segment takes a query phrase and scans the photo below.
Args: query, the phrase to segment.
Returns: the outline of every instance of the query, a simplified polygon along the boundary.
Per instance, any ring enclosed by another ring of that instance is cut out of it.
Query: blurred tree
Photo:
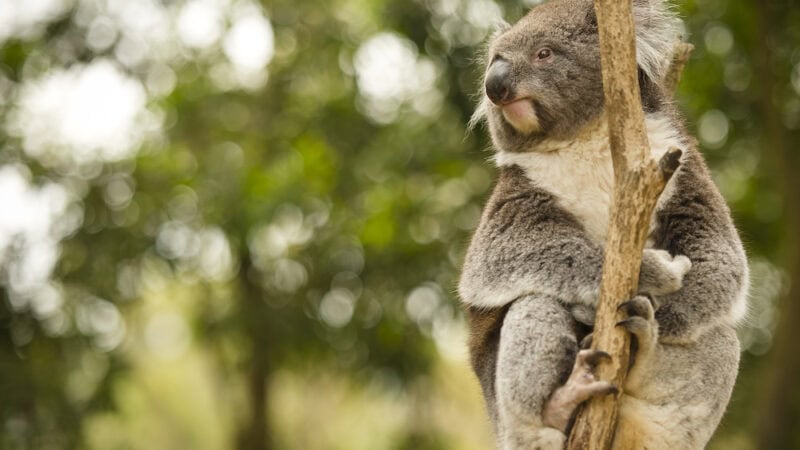
[[[477,213],[473,201],[488,187],[488,171],[463,156],[481,157],[477,143],[463,133],[470,106],[459,86],[449,86],[449,79],[471,88],[473,75],[458,72],[469,65],[470,46],[482,39],[490,24],[450,32],[471,32],[467,44],[429,32],[432,11],[409,2],[269,2],[267,27],[257,5],[247,2],[191,2],[178,6],[146,1],[140,10],[107,3],[71,3],[44,22],[42,35],[12,37],[3,45],[5,71],[13,92],[21,92],[62,69],[107,64],[118,77],[144,87],[163,132],[146,139],[137,156],[103,158],[101,147],[80,162],[54,153],[74,150],[53,138],[40,153],[30,150],[32,130],[11,130],[5,139],[4,163],[28,166],[32,187],[51,181],[63,187],[82,212],[83,221],[58,244],[59,257],[49,282],[58,297],[65,324],[54,332],[35,313],[39,286],[23,290],[10,275],[4,287],[6,345],[3,420],[10,425],[8,445],[35,448],[46,446],[71,447],[80,440],[81,420],[97,408],[114,407],[109,388],[128,360],[122,336],[125,322],[108,323],[106,315],[126,316],[153,275],[206,289],[188,320],[193,334],[217,353],[222,370],[245,381],[249,406],[237,439],[239,448],[264,449],[276,446],[269,424],[270,378],[276,367],[308,367],[308,359],[326,363],[361,378],[379,375],[407,383],[427,371],[435,354],[429,335],[459,317],[444,293],[452,291],[459,255],[450,243],[464,241]],[[86,398],[71,399],[71,377],[81,380],[80,363],[89,355],[105,363]],[[129,32],[125,18],[114,15],[139,15],[142,21],[174,23],[177,31],[159,40]],[[268,70],[246,58],[255,50],[235,39],[270,39]],[[406,438],[413,448],[438,447],[435,431],[421,425]],[[435,56],[419,55],[424,46],[435,48]],[[262,34],[240,35],[260,24]],[[396,64],[397,75],[386,72],[387,64]],[[220,35],[217,42],[203,33]],[[489,1],[490,13],[500,11]],[[104,343],[112,333],[117,342]]]
[[[767,371],[759,409],[761,413],[757,417],[756,440],[757,448],[800,448],[800,435],[792,429],[800,420],[800,394],[798,387],[800,376],[800,354],[794,349],[800,338],[800,328],[796,325],[800,320],[800,239],[796,236],[800,225],[800,157],[794,144],[800,137],[797,128],[797,104],[787,104],[786,98],[800,93],[800,63],[796,49],[790,48],[782,49],[783,42],[797,42],[800,37],[800,14],[792,1],[756,5],[760,31],[752,48],[760,57],[756,74],[760,88],[760,112],[763,119],[763,134],[762,141],[770,172],[776,174],[776,187],[783,195],[784,226],[783,247],[778,256],[788,273],[788,288],[781,301],[781,315],[775,338],[775,344],[770,354],[771,364]],[[796,65],[790,72],[784,68]]]
[[[463,249],[492,178],[484,133],[466,133],[480,70],[474,56],[499,17],[512,21],[537,1],[447,0],[266,0],[188,0],[184,2],[87,0],[34,2],[16,0],[0,7],[0,366],[0,448],[77,448],[91,440],[87,420],[104,412],[121,416],[138,400],[119,394],[136,364],[182,351],[181,339],[192,339],[215,363],[211,366],[226,398],[215,398],[232,423],[228,448],[301,448],[303,440],[277,431],[275,381],[283,371],[314,372],[323,367],[363,384],[373,382],[411,398],[398,448],[452,448],[423,412],[438,388],[424,382],[450,341],[459,339],[460,315],[453,292]],[[799,241],[784,218],[795,207],[797,156],[789,145],[800,126],[800,54],[794,48],[799,24],[790,0],[765,6],[724,0],[681,1],[691,39],[697,47],[678,92],[718,179],[749,241],[757,272],[754,320],[744,333],[743,387],[759,384],[775,318],[773,285],[780,286],[781,274],[770,262]],[[740,433],[753,418],[756,389],[740,389],[719,442],[756,442]],[[773,395],[763,411],[790,411],[787,401],[799,395],[783,345],[778,344]],[[143,298],[165,298],[172,313],[145,311]],[[197,431],[171,427],[170,446],[192,446],[179,438]]]

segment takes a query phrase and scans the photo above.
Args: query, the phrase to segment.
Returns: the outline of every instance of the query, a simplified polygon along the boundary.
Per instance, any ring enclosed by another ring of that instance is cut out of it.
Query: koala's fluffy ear
[[[503,20],[502,20],[494,25],[492,33],[491,33],[489,41],[493,41],[511,28],[511,24]]]
[[[468,125],[468,129],[472,130],[485,120],[489,105],[489,101],[484,92],[484,87],[482,82],[476,96],[479,100],[476,109],[471,118]],[[493,42],[512,27],[512,25],[506,22],[501,20],[494,25],[494,29],[480,54],[481,59],[487,66],[489,63],[488,58],[489,52],[489,48]]]
[[[648,77],[659,86],[663,83],[672,58],[672,54],[676,44],[681,38],[680,32],[682,28],[680,20],[665,0],[633,0],[633,12],[636,30],[637,61],[639,66]]]

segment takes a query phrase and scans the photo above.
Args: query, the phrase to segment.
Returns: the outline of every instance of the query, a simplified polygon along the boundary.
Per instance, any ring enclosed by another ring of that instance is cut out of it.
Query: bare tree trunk
[[[250,402],[251,401],[250,421],[247,427],[243,430],[240,438],[239,447],[242,450],[270,450],[272,446],[269,433],[268,413],[267,409],[268,405],[267,397],[268,393],[268,372],[266,362],[253,361],[253,366],[250,372],[248,381]]]
[[[797,448],[797,425],[800,421],[800,408],[797,401],[799,396],[797,384],[800,379],[800,354],[797,350],[797,344],[800,340],[800,300],[800,240],[795,236],[785,238],[785,242],[791,245],[787,261],[790,274],[789,281],[791,285],[789,292],[782,300],[780,306],[780,320],[770,358],[770,369],[766,376],[765,391],[757,419],[756,448],[763,449]],[[789,233],[797,233],[799,222],[796,217],[792,220],[787,220],[787,225],[791,225]],[[796,190],[800,190],[800,183],[793,182],[791,187]],[[797,209],[798,202],[790,206]]]
[[[247,377],[248,395],[250,406],[249,422],[241,429],[238,440],[238,449],[243,450],[271,450],[273,446],[269,427],[270,423],[268,405],[270,368],[269,351],[265,346],[267,342],[264,331],[267,326],[265,312],[265,305],[261,288],[252,281],[249,276],[252,269],[252,264],[248,255],[244,255],[241,259],[239,277],[242,289],[242,319],[253,348]]]
[[[756,425],[756,449],[793,448],[797,446],[796,426],[800,420],[800,407],[797,403],[798,395],[797,382],[800,377],[800,354],[797,350],[797,344],[800,340],[800,283],[800,240],[797,236],[800,225],[800,178],[800,162],[786,143],[793,142],[782,124],[781,117],[775,104],[778,82],[773,69],[776,65],[774,49],[784,29],[784,21],[779,8],[769,2],[757,2],[760,24],[760,37],[759,48],[762,59],[758,65],[762,117],[764,126],[763,149],[772,169],[779,177],[778,187],[783,193],[783,205],[785,225],[783,265],[789,272],[790,289],[779,305],[780,319],[769,361],[769,367]]]
[[[615,191],[610,220],[593,342],[593,346],[611,354],[612,361],[598,366],[598,377],[623,387],[628,368],[630,340],[628,334],[614,326],[618,318],[618,305],[635,296],[642,254],[655,205],[669,178],[678,167],[681,152],[675,148],[669,151],[659,164],[652,159],[645,127],[637,71],[634,26],[630,0],[594,0],[598,20],[605,100],[608,116],[609,134],[615,177]],[[569,449],[609,449],[614,441],[618,411],[618,395],[594,398],[580,412],[569,440]],[[637,448],[636,443],[625,443],[625,448]]]

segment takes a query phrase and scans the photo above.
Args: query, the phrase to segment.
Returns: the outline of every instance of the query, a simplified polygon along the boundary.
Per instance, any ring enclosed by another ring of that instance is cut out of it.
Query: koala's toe
[[[611,361],[611,357],[608,353],[601,350],[581,350],[578,355],[578,361],[579,365],[585,365],[589,370],[593,371],[597,365],[604,361]]]
[[[637,349],[638,357],[644,357],[650,354],[657,342],[658,334],[658,326],[654,314],[653,304],[649,298],[644,296],[638,296],[633,299],[620,305],[619,309],[628,316],[615,325],[622,328],[635,337],[638,344]]]
[[[590,333],[587,335],[581,340],[580,345],[580,349],[583,350],[588,349],[592,346],[593,340],[593,333]]]
[[[638,338],[650,334],[651,324],[645,319],[641,317],[630,317],[616,323],[616,326],[623,328]]]
[[[653,320],[656,306],[654,301],[651,297],[639,295],[635,297],[631,300],[623,303],[618,307],[618,310],[622,311],[629,317],[640,317],[646,320]]]
[[[692,264],[691,260],[687,256],[681,255],[676,255],[673,259],[672,264],[675,268],[676,272],[679,273],[681,278],[687,273],[691,270]]]

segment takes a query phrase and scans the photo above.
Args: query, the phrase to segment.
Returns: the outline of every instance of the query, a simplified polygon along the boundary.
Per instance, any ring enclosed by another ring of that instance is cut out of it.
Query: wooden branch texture
[[[673,57],[664,84],[664,92],[670,95],[674,95],[681,78],[684,69],[694,48],[695,47],[691,44],[683,42],[677,42],[673,51]]]
[[[610,353],[613,361],[599,365],[597,372],[598,377],[623,388],[628,369],[630,341],[628,334],[614,325],[623,318],[619,316],[618,306],[636,295],[642,254],[655,205],[669,178],[679,165],[680,151],[676,149],[666,154],[659,164],[651,156],[645,125],[637,73],[632,4],[631,0],[594,0],[598,20],[604,90],[615,179],[615,191],[610,220],[593,342],[593,347]],[[634,442],[614,442],[618,413],[618,401],[623,392],[621,388],[619,395],[592,399],[580,412],[570,437],[568,445],[570,449],[607,449],[613,448],[636,449],[641,447]]]

